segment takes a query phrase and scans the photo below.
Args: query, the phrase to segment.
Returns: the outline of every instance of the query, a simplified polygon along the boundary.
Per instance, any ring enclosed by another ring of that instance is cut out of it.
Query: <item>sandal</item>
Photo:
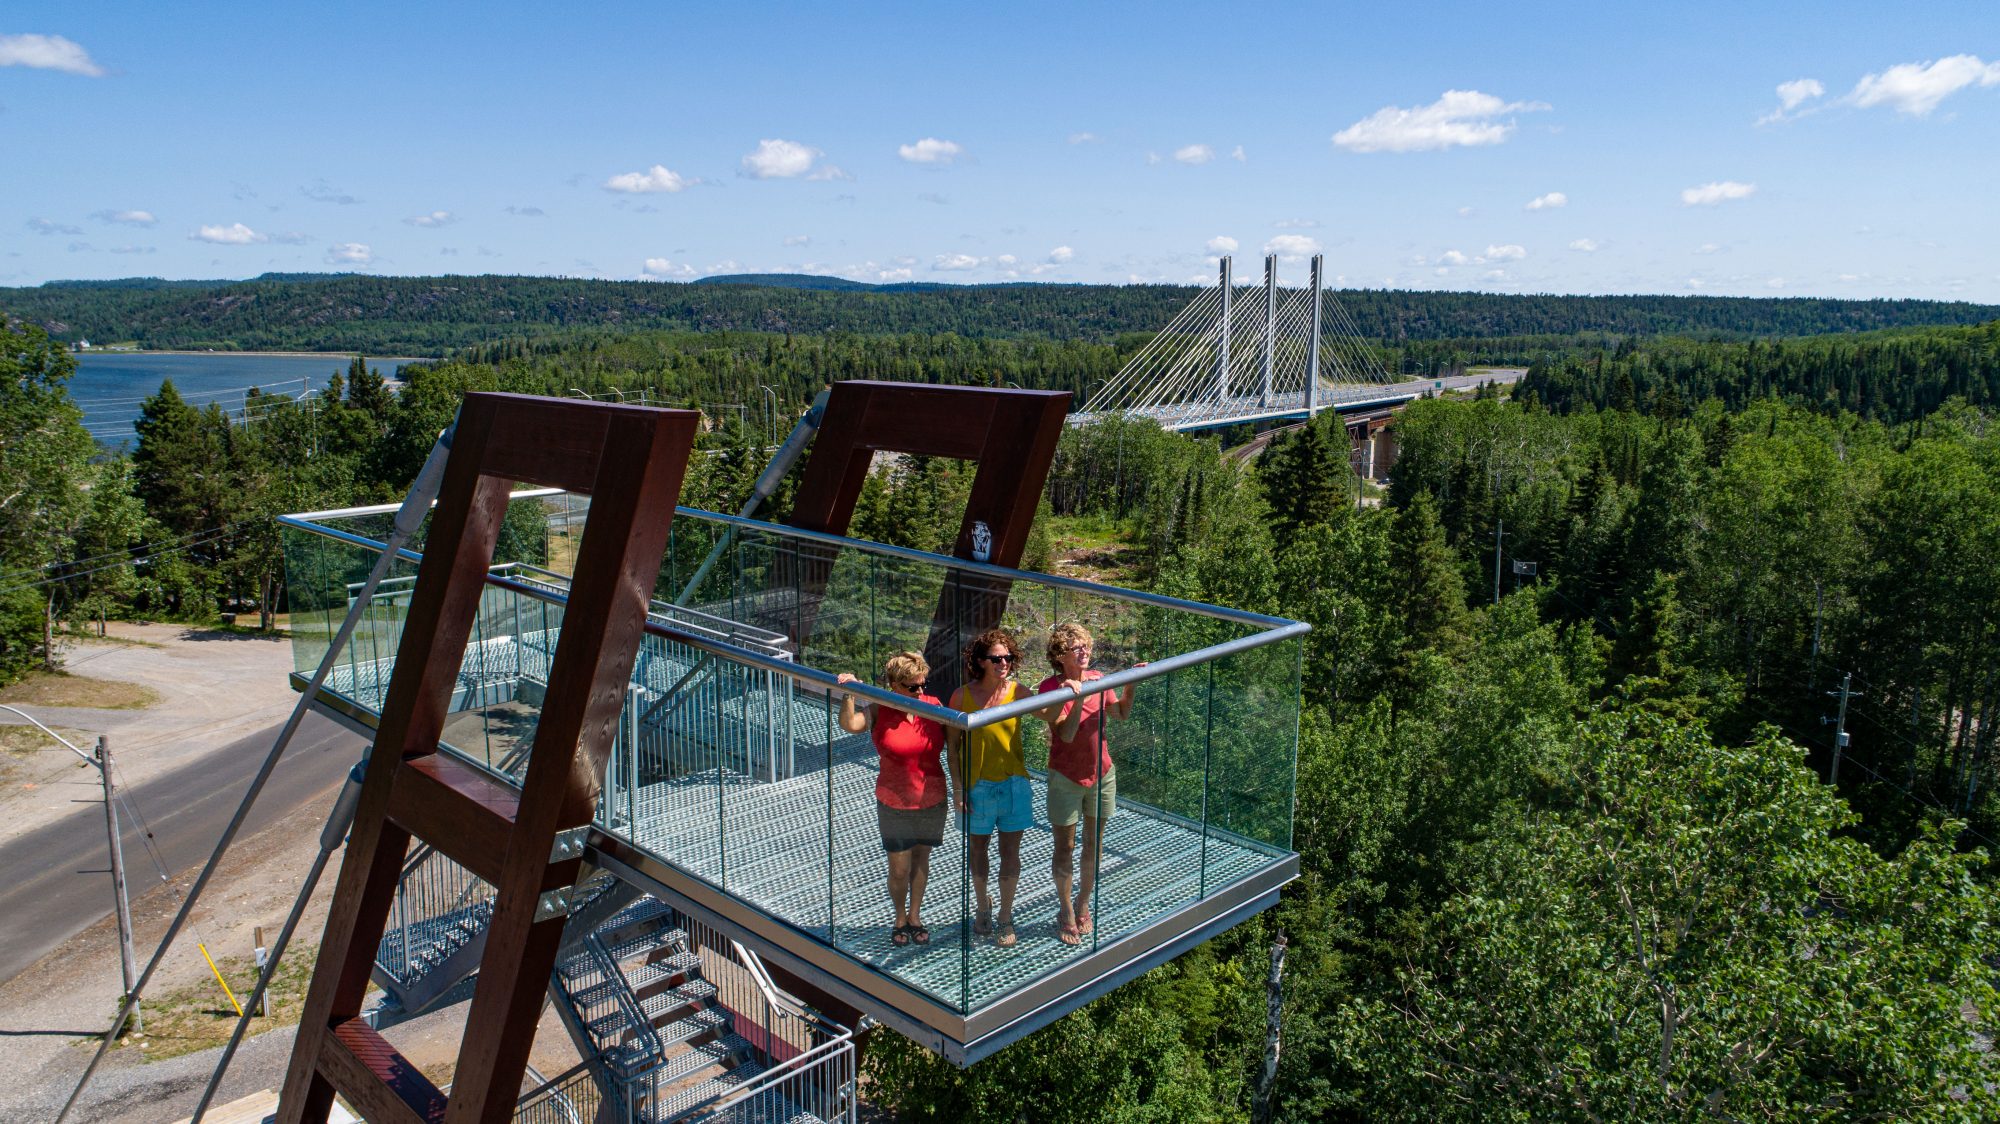
[[[905,946],[909,944],[912,938],[910,927],[899,925],[892,930],[891,943],[897,946]]]
[[[1081,937],[1079,931],[1073,923],[1063,923],[1059,921],[1056,928],[1056,935],[1063,944],[1075,946],[1081,944]]]
[[[1075,911],[1077,930],[1079,934],[1087,935],[1093,931],[1094,926],[1088,906],[1083,898],[1079,895],[1075,907]]]
[[[972,927],[974,933],[983,936],[992,934],[994,930],[991,906],[983,906],[978,908]]]
[[[1006,948],[1015,946],[1018,939],[1014,926],[1010,923],[1003,923],[999,927],[995,942],[998,947]]]
[[[927,927],[921,924],[914,924],[907,927],[909,935],[916,944],[927,945],[931,940],[931,934]]]

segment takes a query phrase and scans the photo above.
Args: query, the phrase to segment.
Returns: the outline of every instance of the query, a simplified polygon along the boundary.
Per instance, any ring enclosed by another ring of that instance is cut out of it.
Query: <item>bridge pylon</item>
[[[1203,289],[1115,375],[1097,388],[1071,420],[1080,424],[1113,412],[1153,418],[1166,428],[1181,431],[1310,416],[1324,409],[1347,409],[1404,401],[1417,395],[1397,387],[1339,302],[1324,288],[1323,255],[1312,255],[1308,286],[1286,290],[1279,283],[1279,256],[1265,255],[1262,301],[1239,300],[1230,255],[1219,258],[1217,287]],[[1235,347],[1237,341],[1255,338],[1256,349]]]

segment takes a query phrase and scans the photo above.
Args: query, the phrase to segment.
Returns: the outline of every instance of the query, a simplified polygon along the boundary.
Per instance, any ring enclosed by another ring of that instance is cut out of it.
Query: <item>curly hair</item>
[[[1020,647],[1013,635],[1006,629],[996,627],[981,633],[964,647],[964,662],[966,682],[982,681],[985,668],[984,658],[997,646],[1004,646],[1016,656],[1017,665],[1020,652]]]
[[[1061,656],[1079,644],[1092,644],[1091,634],[1079,623],[1072,621],[1059,624],[1052,629],[1049,635],[1046,647],[1046,656],[1051,668],[1059,672],[1062,670]]]

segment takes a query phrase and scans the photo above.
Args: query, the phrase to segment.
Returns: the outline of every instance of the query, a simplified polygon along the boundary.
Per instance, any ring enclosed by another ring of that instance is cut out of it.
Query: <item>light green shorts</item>
[[[1076,824],[1081,816],[1087,813],[1101,823],[1109,820],[1114,812],[1117,793],[1115,770],[1105,773],[1094,786],[1079,785],[1058,771],[1051,770],[1048,775],[1047,811],[1051,826],[1068,826]]]

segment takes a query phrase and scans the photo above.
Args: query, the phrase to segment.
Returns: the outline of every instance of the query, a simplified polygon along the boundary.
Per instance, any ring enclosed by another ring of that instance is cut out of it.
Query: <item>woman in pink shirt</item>
[[[1059,904],[1057,937],[1066,944],[1076,944],[1094,928],[1090,909],[1100,857],[1102,824],[1112,816],[1116,800],[1116,774],[1102,725],[1107,710],[1121,720],[1130,716],[1134,689],[1104,691],[1041,713],[1051,727],[1047,803],[1053,838],[1052,870]],[[1085,684],[1104,675],[1091,667],[1093,639],[1079,623],[1061,623],[1050,632],[1046,655],[1056,672],[1038,684],[1037,694],[1068,688],[1080,691]],[[1080,817],[1084,836],[1081,877],[1073,899],[1071,895],[1075,832]]]
[[[884,704],[858,709],[853,693],[843,696],[839,723],[849,734],[871,729],[880,764],[876,786],[878,822],[888,860],[888,893],[896,915],[890,942],[899,946],[930,943],[931,935],[922,920],[922,904],[928,877],[930,851],[941,843],[948,813],[948,784],[941,760],[946,732],[937,722]],[[884,669],[884,681],[891,689],[918,702],[936,706],[939,700],[922,692],[930,669],[920,653],[906,651],[889,658]],[[838,683],[856,682],[856,676],[841,674]]]

